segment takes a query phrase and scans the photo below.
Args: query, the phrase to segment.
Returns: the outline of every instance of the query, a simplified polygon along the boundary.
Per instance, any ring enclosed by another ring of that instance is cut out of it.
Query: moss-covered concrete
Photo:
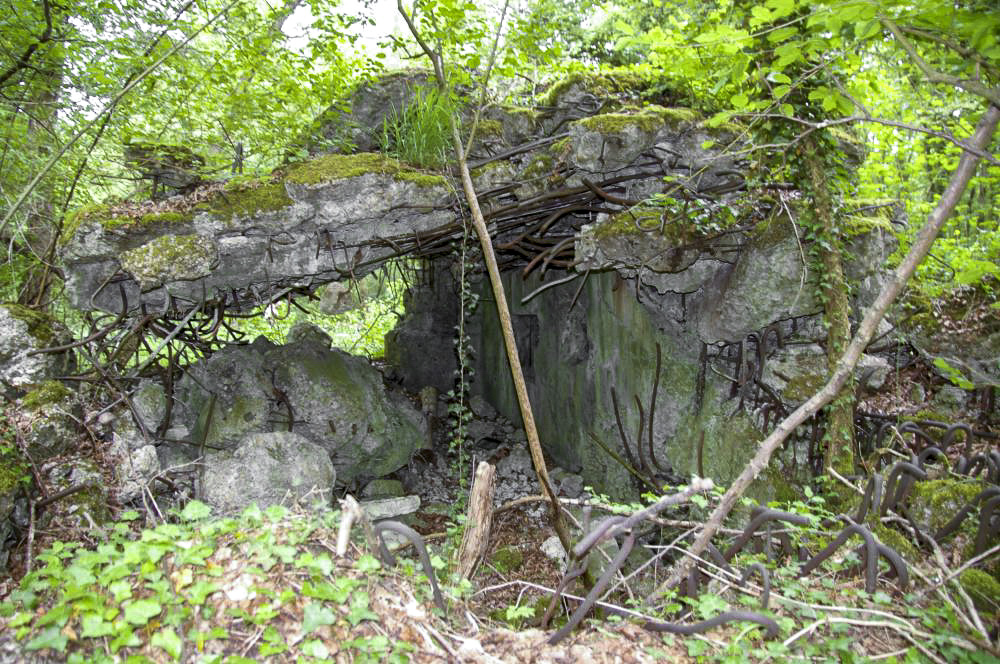
[[[643,131],[652,133],[666,125],[675,126],[694,123],[699,117],[698,113],[690,109],[670,109],[655,105],[649,105],[641,108],[630,107],[620,112],[606,113],[580,119],[575,123],[588,130],[604,134],[620,133],[631,127],[638,127]]]
[[[328,155],[286,167],[284,179],[291,184],[311,185],[359,176],[371,173],[388,175],[398,179],[408,181],[424,187],[444,186],[448,183],[443,175],[425,173],[405,165],[394,159],[378,153],[361,153],[352,155]]]
[[[273,181],[266,178],[257,181],[228,184],[221,193],[217,193],[208,204],[207,211],[215,215],[226,217],[245,217],[260,213],[278,210],[292,205],[294,201],[288,196],[284,183],[280,181]]]
[[[611,99],[623,94],[634,96],[648,89],[653,79],[653,75],[624,69],[617,69],[603,72],[575,72],[568,75],[553,84],[549,88],[539,100],[539,105],[551,107],[558,104],[562,96],[576,86],[602,99]]]
[[[40,410],[47,406],[56,404],[71,396],[72,392],[61,383],[57,381],[46,381],[37,386],[22,397],[21,403],[23,408],[27,410]]]
[[[928,480],[915,483],[910,498],[910,511],[917,523],[926,527],[932,531],[936,531],[942,527],[963,507],[974,499],[984,488],[982,482],[974,480],[945,479]],[[961,529],[968,534],[975,533],[976,521],[974,514],[966,518]]]
[[[173,280],[190,280],[209,275],[215,256],[215,251],[209,240],[194,234],[185,235],[165,235],[158,237],[139,247],[122,253],[120,260],[123,269],[132,274],[143,289],[154,287]]]
[[[977,609],[988,615],[996,615],[1000,609],[1000,581],[984,571],[975,568],[971,568],[964,571],[959,577],[960,583],[969,595]]]
[[[41,346],[49,345],[54,341],[56,336],[54,319],[46,313],[20,305],[10,303],[0,305],[4,307],[12,317],[26,324],[29,334],[37,340]]]

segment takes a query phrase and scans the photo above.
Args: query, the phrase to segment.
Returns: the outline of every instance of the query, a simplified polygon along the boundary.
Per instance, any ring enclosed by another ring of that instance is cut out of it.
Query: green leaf
[[[211,515],[211,507],[197,500],[192,500],[185,505],[180,515],[183,520],[188,521],[196,521],[204,519]]]
[[[352,626],[356,626],[361,622],[367,620],[373,620],[377,621],[379,619],[378,615],[371,611],[368,605],[368,598],[367,593],[360,593],[352,598],[352,605],[347,615],[347,620]],[[363,595],[363,600],[357,599],[359,595]]]
[[[369,574],[380,569],[381,565],[375,557],[366,553],[358,558],[354,565],[355,569],[364,574]]]
[[[152,618],[158,615],[162,610],[162,605],[156,601],[145,599],[140,599],[125,607],[124,614],[124,619],[129,623],[137,625],[144,625]]]
[[[206,598],[219,590],[219,585],[215,583],[201,580],[199,580],[186,589],[190,602],[195,606],[199,606],[204,603]]]
[[[329,651],[323,643],[323,642],[317,639],[315,639],[304,642],[300,648],[301,652],[307,656],[314,657],[321,660],[326,660],[329,656]]]
[[[171,628],[165,628],[152,635],[150,642],[152,646],[161,648],[175,659],[179,659],[182,648],[182,641],[176,632]]]
[[[64,626],[72,612],[72,607],[67,604],[58,604],[47,612],[35,622],[35,627],[42,627],[50,625],[54,625],[60,628]]]
[[[44,630],[26,644],[24,648],[29,651],[44,649],[48,648],[60,652],[64,652],[69,638],[61,632],[61,627],[53,626]]]
[[[311,602],[304,607],[303,614],[302,630],[304,634],[310,633],[319,627],[325,625],[332,625],[335,621],[335,616],[332,610],[319,603]]]
[[[114,631],[112,623],[107,621],[99,614],[84,614],[81,618],[81,636],[85,638],[95,638],[112,635]]]

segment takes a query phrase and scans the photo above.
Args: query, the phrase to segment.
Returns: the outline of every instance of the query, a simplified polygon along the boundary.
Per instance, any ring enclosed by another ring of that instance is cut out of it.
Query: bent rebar
[[[421,564],[431,586],[435,605],[444,612],[448,611],[437,584],[435,575],[423,538],[413,529],[397,521],[382,521],[374,524],[374,530],[379,539],[380,555],[387,566],[391,567],[395,566],[395,558],[386,546],[382,534],[383,530],[390,530],[404,536],[414,547],[417,551]]]

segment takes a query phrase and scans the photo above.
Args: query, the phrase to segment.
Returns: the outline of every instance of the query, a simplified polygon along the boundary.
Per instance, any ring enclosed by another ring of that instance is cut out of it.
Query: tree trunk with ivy
[[[843,243],[835,218],[828,175],[823,163],[821,145],[810,137],[803,142],[802,155],[806,165],[814,217],[819,237],[817,244],[822,269],[819,278],[820,291],[827,331],[826,357],[829,375],[834,375],[838,362],[851,339],[850,308],[847,283],[842,262]],[[855,400],[853,381],[849,379],[834,399],[825,409],[826,421],[824,468],[834,470],[842,474],[853,473],[854,460],[853,419]]]

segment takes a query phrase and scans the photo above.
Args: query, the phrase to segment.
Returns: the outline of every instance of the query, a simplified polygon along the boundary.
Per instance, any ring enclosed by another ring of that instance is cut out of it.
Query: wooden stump
[[[493,514],[493,498],[495,487],[495,467],[484,460],[478,465],[470,494],[465,528],[459,552],[459,563],[458,570],[461,578],[470,579],[485,556],[489,543]]]

